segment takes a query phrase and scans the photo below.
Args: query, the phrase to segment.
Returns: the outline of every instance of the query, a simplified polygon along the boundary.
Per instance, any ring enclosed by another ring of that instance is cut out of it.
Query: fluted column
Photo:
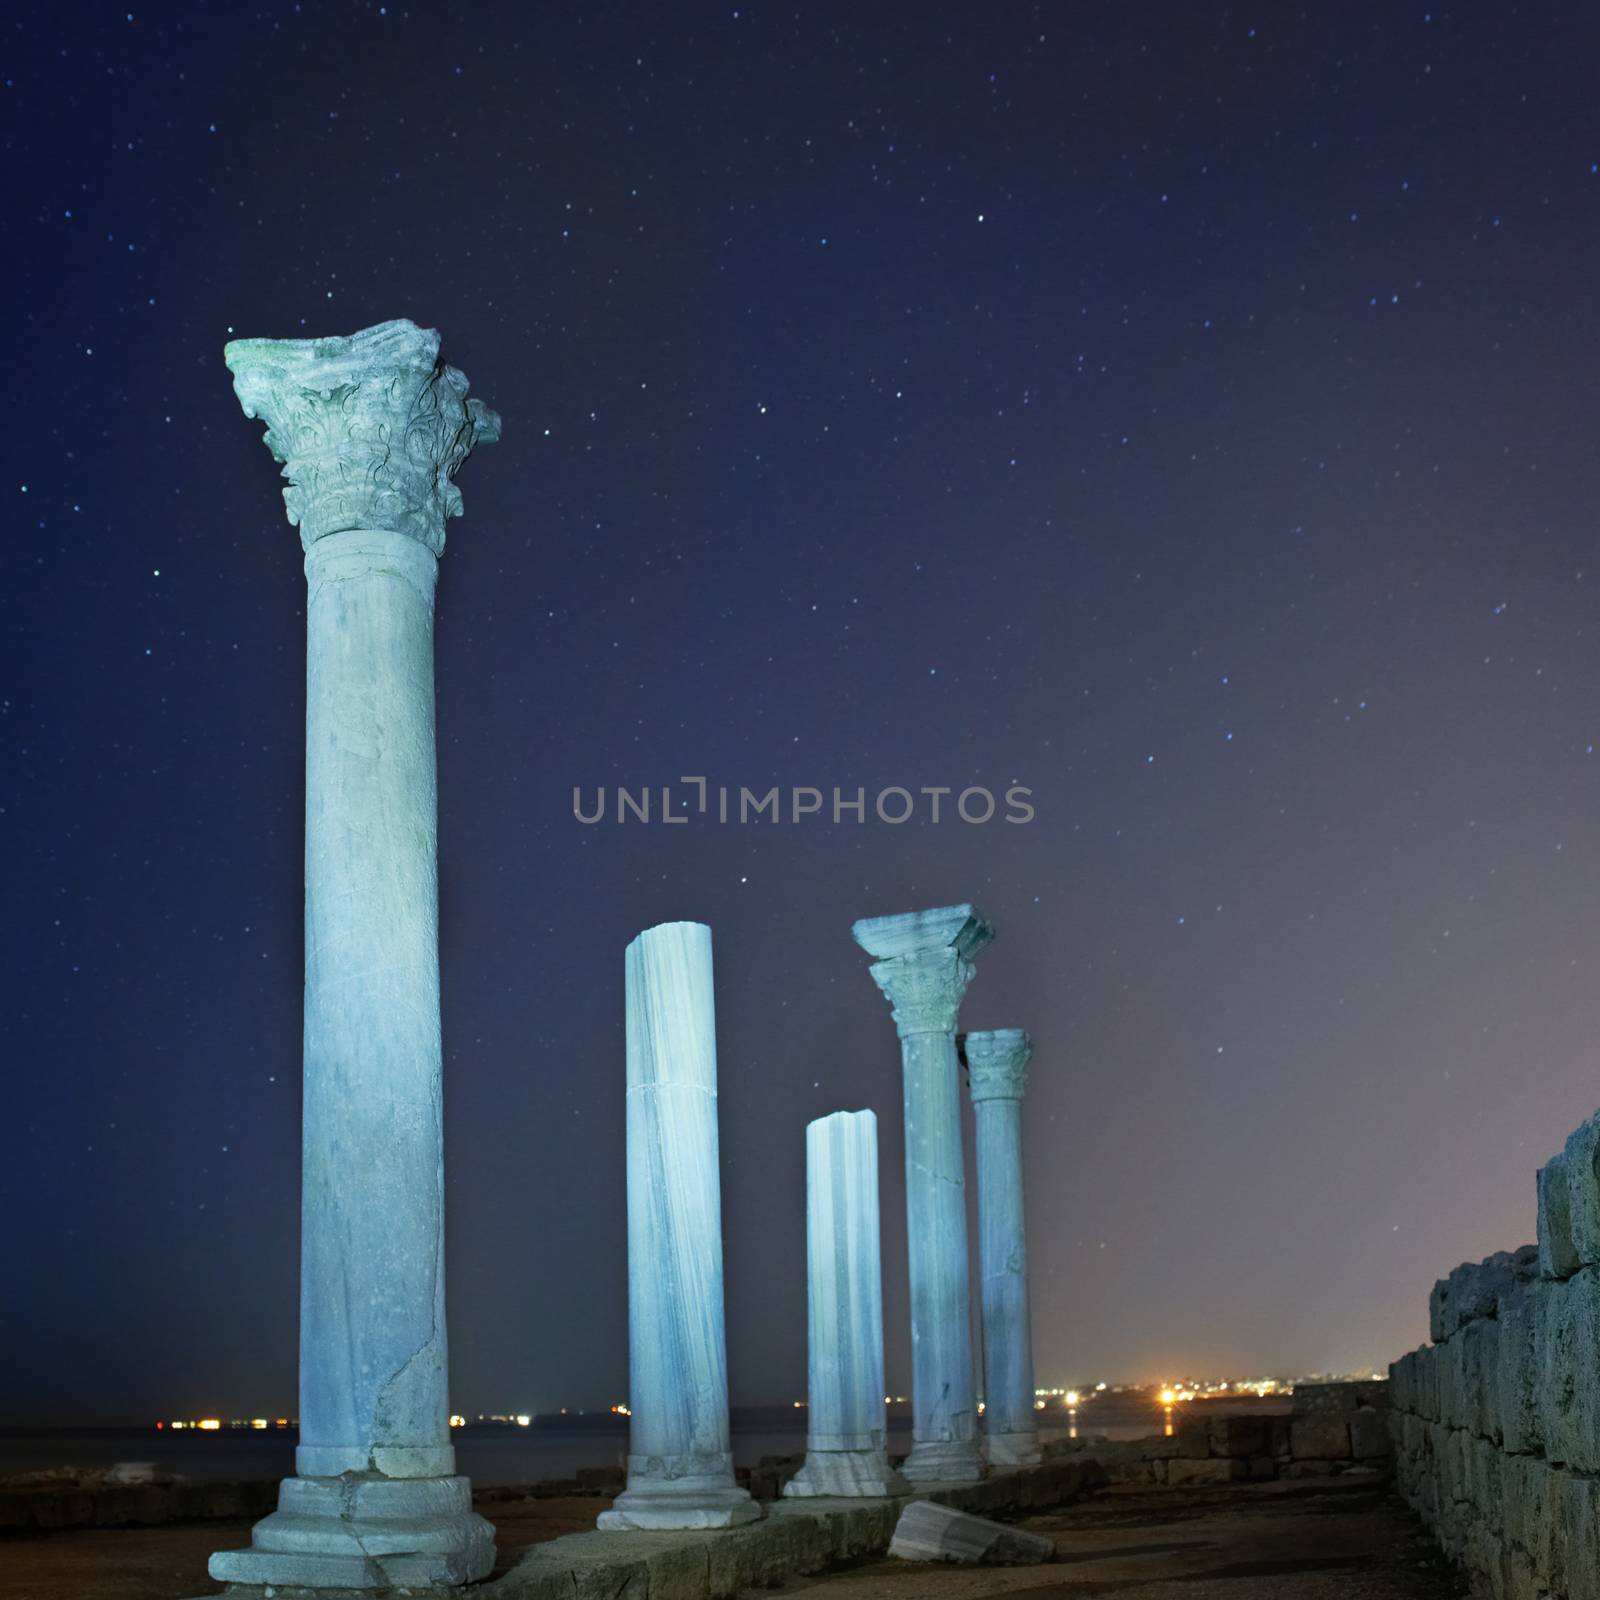
[[[725,1339],[711,930],[700,923],[680,922],[654,926],[638,936],[626,950],[626,1113],[631,1440],[626,1491],[597,1520],[602,1530],[719,1528],[757,1519],[761,1510],[735,1481],[731,1444]]]
[[[1024,1216],[1020,1115],[1033,1043],[1021,1028],[965,1034],[964,1049],[976,1122],[976,1159],[980,1233],[980,1289],[983,1348],[985,1446],[988,1461],[995,1466],[1033,1465],[1041,1460],[1035,1404]]]
[[[267,422],[267,443],[283,468],[288,519],[300,528],[308,583],[303,1147],[302,1160],[299,1449],[276,1512],[255,1526],[251,1549],[213,1555],[211,1576],[232,1582],[329,1588],[458,1584],[484,1577],[493,1565],[493,1529],[472,1512],[468,1480],[457,1475],[448,1426],[437,902],[433,602],[446,519],[462,508],[451,477],[476,443],[499,437],[499,417],[467,394],[464,375],[439,361],[439,334],[396,320],[338,339],[233,341],[224,354],[246,414]]]
[[[808,1438],[805,1464],[783,1489],[788,1497],[878,1497],[905,1492],[906,1486],[887,1464],[876,1116],[871,1110],[837,1112],[807,1124],[807,1169]]]
[[[971,958],[994,937],[992,928],[969,904],[856,922],[852,931],[857,943],[876,959],[870,973],[891,1004],[902,1048],[908,1245],[913,1359],[913,1449],[901,1471],[912,1483],[969,1482],[981,1476],[974,1393],[959,1072],[955,1040],[957,1011],[974,971]]]

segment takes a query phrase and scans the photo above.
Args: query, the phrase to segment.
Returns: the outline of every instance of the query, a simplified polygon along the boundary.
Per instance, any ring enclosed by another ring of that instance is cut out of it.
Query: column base
[[[712,1529],[729,1528],[761,1519],[762,1510],[745,1489],[733,1485],[676,1488],[665,1481],[657,1485],[646,1483],[626,1489],[597,1520],[596,1527],[602,1531]]]
[[[985,1457],[990,1466],[1011,1468],[1038,1465],[1043,1459],[1042,1447],[1035,1430],[985,1435]]]
[[[288,1478],[281,1483],[278,1510],[255,1524],[249,1549],[213,1553],[208,1565],[209,1576],[220,1582],[312,1589],[374,1590],[455,1587],[487,1577],[494,1565],[493,1526],[472,1511],[470,1483],[464,1476],[406,1480],[352,1474],[333,1478]]]
[[[809,1450],[801,1470],[783,1486],[784,1497],[886,1498],[908,1493],[909,1486],[901,1476],[888,1467],[886,1456],[882,1450],[860,1449],[827,1451]]]
[[[982,1478],[982,1463],[977,1439],[960,1440],[917,1441],[901,1469],[902,1475],[911,1484],[932,1484],[976,1482]]]

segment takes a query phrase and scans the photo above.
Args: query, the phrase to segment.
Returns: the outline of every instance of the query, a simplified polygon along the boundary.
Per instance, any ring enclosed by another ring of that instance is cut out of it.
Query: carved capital
[[[1032,1040],[1022,1028],[967,1033],[963,1040],[963,1053],[968,1069],[970,1095],[974,1104],[991,1099],[1022,1099],[1027,1086],[1027,1067],[1032,1051]]]
[[[893,1017],[900,1037],[929,1033],[953,1034],[960,1005],[976,967],[951,947],[943,950],[921,951],[876,962],[869,970],[874,980],[891,1004]]]
[[[439,334],[402,319],[383,323],[346,337],[304,340],[235,339],[225,347],[224,358],[245,413],[267,423],[266,441],[289,484],[283,492],[289,523],[299,527],[304,548],[330,534],[353,530],[384,530],[408,535],[439,555],[444,547],[446,519],[462,512],[462,495],[451,479],[476,444],[500,438],[500,416],[477,399],[468,399],[465,375],[439,360]]]

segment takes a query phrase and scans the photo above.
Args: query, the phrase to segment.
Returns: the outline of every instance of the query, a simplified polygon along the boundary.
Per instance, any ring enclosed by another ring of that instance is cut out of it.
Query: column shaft
[[[443,1247],[442,1078],[437,941],[436,796],[432,601],[438,561],[424,544],[398,533],[349,531],[318,540],[306,557],[308,588],[305,981],[299,1472],[304,1477],[376,1470],[392,1477],[446,1476],[455,1469],[449,1436]]]
[[[980,1257],[986,1450],[991,1465],[1026,1465],[1041,1460],[1035,1403],[1023,1196],[1021,1109],[1031,1044],[1025,1032],[1016,1029],[966,1035],[965,1043],[976,1124],[976,1158],[980,1229]]]
[[[807,1125],[807,1171],[808,1438],[806,1464],[784,1488],[787,1496],[883,1496],[905,1490],[887,1464],[876,1117],[870,1110],[835,1113]]]
[[[627,1087],[626,1109],[631,1432],[627,1490],[598,1521],[607,1529],[718,1527],[755,1519],[760,1511],[733,1479],[726,1366],[711,941],[710,929],[697,923],[671,923],[647,930],[629,945],[625,959]]]
[[[906,1197],[913,1361],[914,1446],[950,1444],[971,1449],[975,1466],[977,1426],[973,1378],[967,1221],[960,1117],[959,1074],[953,1036],[944,1033],[910,1035],[902,1041]],[[934,1463],[958,1466],[966,1450],[934,1452]],[[919,1478],[920,1463],[907,1461],[907,1477]]]

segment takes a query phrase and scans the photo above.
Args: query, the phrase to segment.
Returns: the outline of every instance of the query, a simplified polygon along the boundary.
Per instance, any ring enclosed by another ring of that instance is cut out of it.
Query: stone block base
[[[903,1477],[912,1485],[925,1485],[969,1483],[980,1481],[982,1474],[982,1463],[976,1439],[966,1440],[916,1442],[901,1469]]]
[[[705,1530],[729,1528],[761,1519],[762,1511],[746,1490],[732,1486],[674,1489],[664,1484],[659,1487],[644,1485],[630,1488],[616,1498],[611,1508],[600,1515],[595,1526],[602,1531],[649,1530]]]
[[[880,1450],[811,1451],[799,1472],[784,1485],[783,1495],[796,1498],[877,1498],[906,1494],[906,1482],[888,1467],[885,1453]]]
[[[470,1482],[464,1477],[399,1479],[353,1474],[337,1478],[288,1478],[280,1485],[278,1509],[254,1526],[250,1548],[213,1554],[207,1567],[212,1578],[225,1583],[319,1590],[373,1591],[401,1587],[418,1589],[455,1587],[487,1577],[494,1564],[494,1533],[490,1524],[471,1510]]]

